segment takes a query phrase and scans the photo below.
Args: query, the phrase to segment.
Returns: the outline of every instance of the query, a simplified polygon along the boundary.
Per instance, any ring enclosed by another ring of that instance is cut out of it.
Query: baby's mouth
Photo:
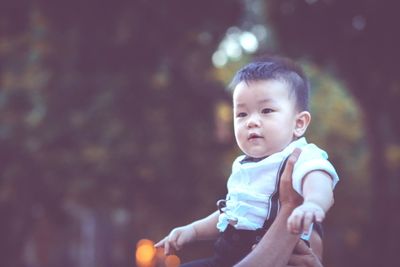
[[[262,136],[255,133],[251,133],[250,135],[249,133],[248,140],[251,140],[256,139],[263,138]]]

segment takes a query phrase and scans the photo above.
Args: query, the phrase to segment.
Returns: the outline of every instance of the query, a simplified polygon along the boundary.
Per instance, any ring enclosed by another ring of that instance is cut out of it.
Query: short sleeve
[[[302,195],[302,183],[303,179],[308,173],[312,171],[321,170],[327,172],[331,176],[333,183],[333,189],[339,180],[338,175],[334,167],[328,160],[328,154],[323,150],[319,148],[313,144],[309,144],[301,148],[302,151],[299,158],[294,167],[293,176],[293,187],[295,191]]]

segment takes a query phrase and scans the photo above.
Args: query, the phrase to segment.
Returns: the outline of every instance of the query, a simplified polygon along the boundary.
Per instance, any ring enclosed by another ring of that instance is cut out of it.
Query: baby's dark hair
[[[229,87],[233,89],[241,82],[245,82],[248,83],[253,81],[276,80],[286,83],[291,88],[291,92],[295,94],[297,109],[300,111],[309,111],[308,101],[309,103],[309,83],[302,69],[290,59],[276,56],[269,56],[258,59],[246,65],[236,73],[231,82]]]

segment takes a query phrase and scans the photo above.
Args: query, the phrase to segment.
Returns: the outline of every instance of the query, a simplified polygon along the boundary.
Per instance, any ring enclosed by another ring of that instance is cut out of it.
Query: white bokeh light
[[[244,50],[248,53],[253,53],[257,51],[258,47],[258,41],[256,37],[253,33],[245,31],[240,36],[239,40],[240,44]]]
[[[228,61],[228,57],[227,56],[223,50],[217,50],[217,51],[213,53],[212,58],[212,62],[214,66],[220,68],[226,65]]]
[[[258,40],[258,41],[262,41],[268,38],[269,33],[268,32],[265,26],[261,25],[254,25],[251,30],[251,32],[255,35]]]
[[[234,60],[239,59],[242,55],[242,49],[237,40],[233,38],[227,38],[227,39],[223,41],[222,47],[223,47],[226,53],[226,54],[229,58]]]

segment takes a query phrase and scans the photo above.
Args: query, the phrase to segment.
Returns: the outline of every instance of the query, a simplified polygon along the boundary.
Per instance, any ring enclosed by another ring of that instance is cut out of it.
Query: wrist
[[[199,237],[199,231],[196,226],[195,223],[192,223],[187,226],[191,229],[191,230],[193,234],[193,240],[197,240]]]
[[[321,204],[316,201],[312,200],[308,200],[308,199],[304,201],[303,204],[304,205],[310,206],[316,209],[321,209],[319,210],[325,211]]]

